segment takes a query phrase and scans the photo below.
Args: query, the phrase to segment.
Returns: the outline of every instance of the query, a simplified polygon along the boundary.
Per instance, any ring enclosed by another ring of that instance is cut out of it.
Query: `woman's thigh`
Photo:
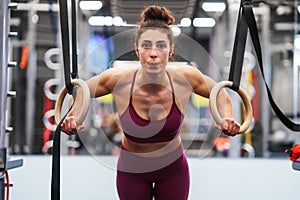
[[[187,161],[185,155],[181,155],[183,156],[177,160],[165,169],[162,169],[160,173],[162,174],[158,176],[161,177],[155,184],[154,192],[155,200],[164,200],[168,199],[177,200],[188,200],[190,181],[189,170]]]
[[[116,183],[117,185],[117,189],[120,200],[152,200],[153,196],[153,184],[143,179],[143,174],[137,174],[125,172],[118,171],[117,174],[117,179]]]

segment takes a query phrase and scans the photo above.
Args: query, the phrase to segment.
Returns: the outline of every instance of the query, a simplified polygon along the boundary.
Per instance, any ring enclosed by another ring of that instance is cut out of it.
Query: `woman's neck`
[[[140,85],[138,86],[144,88],[142,89],[153,91],[160,90],[168,86],[169,84],[169,83],[166,71],[162,71],[162,73],[154,74],[149,74],[140,69],[137,75],[137,85]]]

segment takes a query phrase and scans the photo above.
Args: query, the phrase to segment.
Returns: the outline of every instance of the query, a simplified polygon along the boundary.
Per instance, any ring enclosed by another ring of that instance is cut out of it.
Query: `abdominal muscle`
[[[125,137],[124,137],[122,141],[122,145],[127,151],[135,153],[140,154],[144,157],[159,157],[167,154],[173,151],[178,148],[181,144],[181,140],[179,136],[178,136],[172,140],[168,142],[150,143],[138,143],[134,142],[129,139]]]

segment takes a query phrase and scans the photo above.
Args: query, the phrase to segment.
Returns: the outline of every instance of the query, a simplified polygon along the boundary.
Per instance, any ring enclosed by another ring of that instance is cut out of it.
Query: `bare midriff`
[[[144,155],[143,156],[155,157],[159,157],[160,156],[165,155],[173,151],[178,148],[181,144],[181,140],[179,136],[178,136],[172,140],[167,142],[151,143],[138,143],[134,142],[129,139],[125,137],[123,138],[122,143],[123,146],[127,151],[139,154],[139,153]]]

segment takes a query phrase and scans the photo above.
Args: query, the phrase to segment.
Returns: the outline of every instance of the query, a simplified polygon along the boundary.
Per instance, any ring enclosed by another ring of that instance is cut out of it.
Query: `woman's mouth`
[[[150,67],[155,67],[159,66],[159,63],[154,62],[150,62],[146,64]]]

